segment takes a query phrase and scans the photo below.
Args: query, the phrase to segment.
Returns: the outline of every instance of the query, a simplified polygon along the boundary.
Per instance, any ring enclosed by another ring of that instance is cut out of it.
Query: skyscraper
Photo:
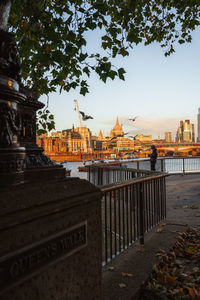
[[[200,142],[200,108],[198,108],[197,123],[197,142]]]
[[[172,142],[172,132],[165,132],[165,141],[168,142]]]
[[[186,122],[180,121],[180,125],[177,130],[176,138],[176,142],[193,142],[195,141],[194,128],[194,124],[191,124],[189,119],[184,121]]]

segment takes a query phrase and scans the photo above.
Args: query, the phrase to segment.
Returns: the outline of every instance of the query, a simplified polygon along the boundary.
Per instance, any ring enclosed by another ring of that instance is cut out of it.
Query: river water
[[[68,162],[61,164],[67,169],[71,170],[71,176],[74,177],[78,177],[82,179],[87,179],[87,172],[79,172],[78,168],[79,166],[83,166],[83,162]]]
[[[163,160],[163,165],[161,168],[161,161],[162,160],[158,159],[156,165],[156,171],[161,171],[162,167],[164,172],[175,173],[183,173],[183,169],[185,173],[193,173],[200,172],[200,157],[187,158],[183,159],[169,158],[166,157],[164,161]],[[67,169],[71,170],[71,176],[74,177],[78,177],[82,179],[87,179],[87,172],[79,172],[78,168],[79,166],[83,166],[83,162],[67,162],[62,165]],[[148,170],[150,170],[150,162],[141,158],[140,160],[139,158],[139,169]],[[123,163],[128,166],[126,167],[133,168],[137,169],[137,164],[136,162],[132,162],[130,163]],[[91,161],[87,162],[85,163],[87,164],[91,164]]]

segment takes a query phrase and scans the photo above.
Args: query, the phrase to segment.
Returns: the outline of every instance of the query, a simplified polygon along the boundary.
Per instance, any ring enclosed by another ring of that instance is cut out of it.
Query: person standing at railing
[[[157,150],[155,146],[156,145],[153,145],[151,146],[152,152],[149,156],[150,158],[151,167],[151,171],[155,171],[155,167],[157,159]]]

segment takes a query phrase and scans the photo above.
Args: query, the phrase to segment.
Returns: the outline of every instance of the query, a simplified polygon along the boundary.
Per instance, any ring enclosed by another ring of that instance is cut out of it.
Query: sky
[[[116,122],[116,118],[119,117],[119,123],[123,125],[123,130],[131,135],[136,134],[152,134],[153,138],[159,137],[164,138],[164,132],[171,131],[174,138],[181,119],[182,120],[190,119],[195,125],[195,137],[197,132],[196,128],[198,108],[200,107],[200,30],[196,30],[193,34],[193,39],[191,44],[175,45],[175,52],[169,57],[164,57],[164,50],[157,43],[147,46],[139,45],[130,50],[130,55],[125,58],[117,58],[114,62],[117,67],[122,67],[126,70],[125,81],[118,79],[112,80],[108,79],[106,84],[99,80],[97,75],[93,73],[88,81],[90,93],[85,96],[80,95],[78,91],[51,93],[49,97],[50,102],[49,107],[50,111],[55,115],[56,130],[72,128],[73,123],[75,127],[79,126],[78,118],[74,108],[74,99],[78,100],[80,110],[94,117],[82,124],[91,130],[93,135],[98,134],[100,129],[106,137]],[[95,35],[88,37],[89,43],[89,47],[99,47]],[[132,122],[127,119],[138,116],[135,122]],[[43,96],[40,100],[44,103],[46,98]]]

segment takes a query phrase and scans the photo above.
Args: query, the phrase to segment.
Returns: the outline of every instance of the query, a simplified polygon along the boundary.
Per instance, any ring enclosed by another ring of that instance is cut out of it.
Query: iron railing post
[[[90,165],[88,168],[88,181],[91,182],[90,173]]]
[[[161,159],[161,172],[164,172],[164,168],[163,159]]]
[[[143,183],[141,183],[143,182],[139,183],[139,212],[140,216],[139,221],[140,224],[139,225],[140,231],[139,232],[140,236],[139,237],[140,245],[144,246],[144,192]]]
[[[107,208],[107,194],[105,194],[104,197],[104,220],[105,218],[104,222],[105,226],[104,230],[105,238],[105,261],[107,264],[108,258],[108,253],[107,255],[108,250],[108,246],[107,241],[108,243],[107,229],[108,225],[107,227],[107,211],[108,213]]]
[[[185,172],[185,159],[183,157],[183,175]]]
[[[139,171],[139,161],[137,161],[137,171]]]

